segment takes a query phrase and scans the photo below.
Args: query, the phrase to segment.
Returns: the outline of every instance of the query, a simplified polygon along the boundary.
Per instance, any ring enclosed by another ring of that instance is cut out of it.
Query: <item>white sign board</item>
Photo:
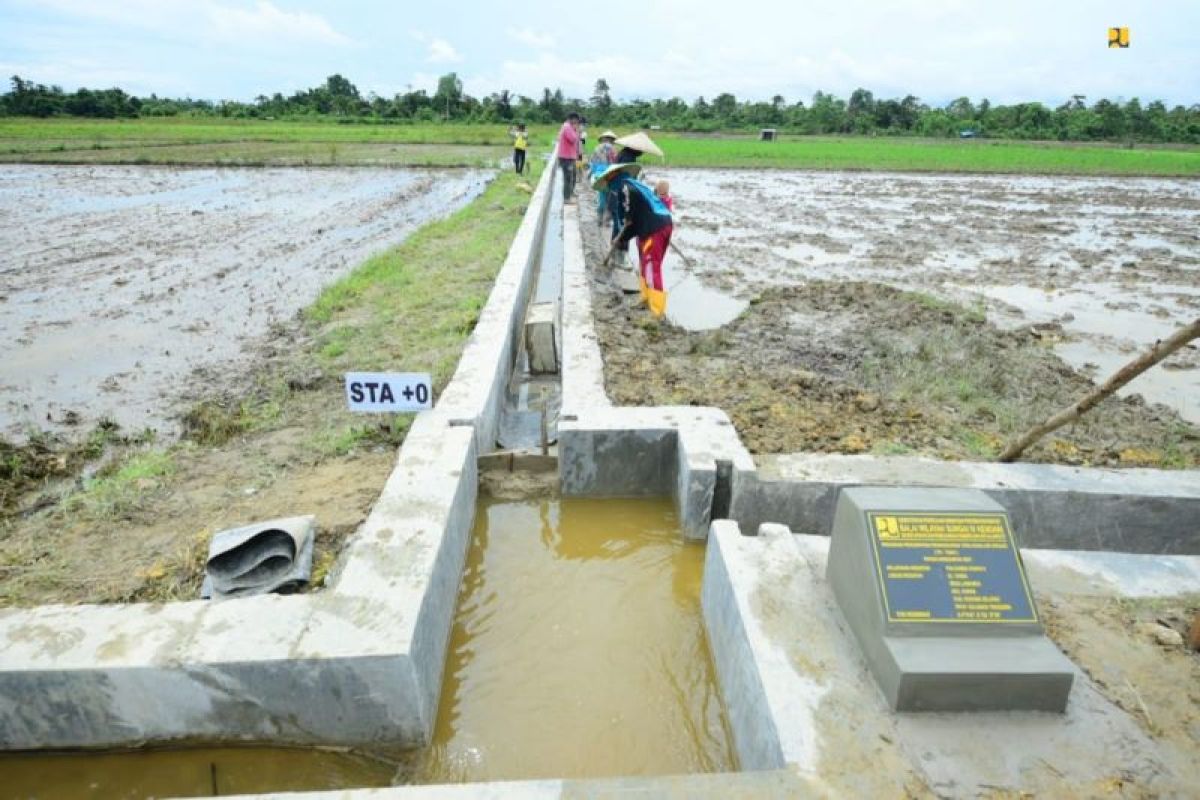
[[[345,373],[345,387],[349,410],[356,412],[406,412],[433,409],[432,381],[429,374],[419,373],[355,373]]]

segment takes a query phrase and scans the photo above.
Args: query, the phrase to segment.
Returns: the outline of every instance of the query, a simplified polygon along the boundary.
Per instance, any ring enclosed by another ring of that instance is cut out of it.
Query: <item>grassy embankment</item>
[[[174,118],[114,121],[63,119],[41,120],[18,118],[0,120],[0,162],[268,165],[414,165],[443,166],[493,164],[509,157],[509,140],[504,126],[449,124],[339,124],[333,121],[304,122]],[[655,131],[654,136],[668,154],[667,165],[704,167],[1092,175],[1200,176],[1200,148],[1144,146],[1132,149],[1105,144],[866,137],[786,137],[776,142],[760,142],[750,135],[698,136]],[[549,150],[557,126],[531,126],[533,152]],[[591,126],[592,143],[601,128]]]
[[[26,480],[25,489],[0,519],[0,606],[59,602],[185,599],[195,596],[207,542],[213,531],[257,519],[296,513],[318,514],[317,579],[329,568],[342,540],[361,522],[387,476],[412,418],[349,414],[346,410],[341,374],[349,370],[401,369],[433,373],[436,395],[450,378],[522,217],[541,166],[524,180],[502,171],[479,198],[452,216],[425,226],[394,249],[371,258],[329,288],[286,330],[277,331],[272,345],[278,354],[262,361],[248,392],[202,401],[186,419],[187,437],[177,444],[131,442],[110,447],[103,466],[92,478],[33,481],[22,474],[21,451],[8,452],[0,483]],[[104,449],[99,441],[89,452],[93,456]]]
[[[0,118],[0,162],[71,163],[114,163],[183,165],[279,166],[300,165],[327,166],[491,166],[510,155],[510,141],[503,126],[450,125],[342,125],[332,121],[308,122],[171,118],[126,120],[97,120]],[[549,131],[534,137],[534,143],[548,143],[551,137]]]

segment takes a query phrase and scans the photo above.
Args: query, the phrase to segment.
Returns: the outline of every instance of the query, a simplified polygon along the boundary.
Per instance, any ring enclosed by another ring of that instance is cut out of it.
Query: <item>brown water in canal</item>
[[[703,631],[698,601],[705,547],[684,542],[670,501],[657,499],[617,500],[578,499],[504,502],[481,500],[460,593],[433,745],[412,767],[412,782],[429,783],[526,778],[669,774],[726,771],[734,768],[724,716]]]
[[[62,754],[28,756],[0,756],[0,797],[13,799],[64,800],[103,799],[140,800],[147,798],[200,796],[205,797],[247,793],[389,786],[396,771],[395,764],[360,755],[307,749],[241,747],[142,751],[90,755]]]
[[[548,777],[590,777],[731,771],[735,766],[698,607],[705,547],[684,542],[670,501],[657,499],[590,500],[584,499],[501,501],[483,498],[478,509],[453,627],[433,746],[423,751],[384,758],[316,750],[272,748],[218,748],[81,755],[0,756],[0,798],[142,798],[324,789]]]

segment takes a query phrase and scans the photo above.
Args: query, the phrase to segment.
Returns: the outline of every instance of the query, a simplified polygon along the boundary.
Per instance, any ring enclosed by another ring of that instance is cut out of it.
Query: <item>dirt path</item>
[[[1036,282],[1054,256],[1041,249],[1046,237],[1033,232],[1014,240],[1015,254],[999,266],[987,262],[987,240],[1046,217],[1038,215],[1003,222],[977,208],[975,226],[946,217],[956,206],[996,205],[990,195],[958,197],[962,193],[1044,187],[1037,203],[1053,201],[1053,180],[729,173],[676,173],[671,184],[681,208],[678,241],[703,281],[749,303],[731,323],[702,333],[652,321],[633,296],[622,296],[604,279],[593,286],[610,396],[619,404],[698,404],[724,407],[752,452],[920,453],[951,459],[991,459],[1007,438],[1078,398],[1092,383],[1094,372],[1073,369],[1054,348],[1067,340],[1132,349],[1139,338],[1197,311],[1200,259],[1163,248],[1141,261],[1123,302],[1155,326],[1109,326],[1103,338],[1071,332],[1067,322],[1009,327],[1005,316],[947,301],[1001,268],[1009,280]],[[1193,467],[1200,463],[1200,430],[1171,409],[1133,394],[1109,400],[1079,423],[1044,441],[1028,459],[1073,464]],[[1184,222],[1200,212],[1200,191],[1190,183],[1134,181],[1133,185],[1171,184],[1155,209],[1175,242],[1196,237]],[[1191,347],[1167,365],[1185,388],[1198,380],[1197,351]],[[590,263],[599,264],[604,247],[589,203],[583,202],[584,232]],[[1069,202],[1081,207],[1101,181],[1088,181]],[[1120,316],[1096,298],[1088,308],[1094,317]],[[1111,253],[1098,273],[1129,271]],[[1085,268],[1059,266],[1059,285]],[[1148,190],[1127,203],[1149,207],[1155,200]],[[884,219],[915,232],[895,239]],[[676,255],[668,287],[684,279]],[[790,247],[813,257],[802,263],[784,253]],[[810,218],[807,206],[824,203],[828,210]],[[726,205],[732,194],[744,198],[743,207]]]
[[[462,170],[324,169],[187,169],[148,167],[49,167],[0,165],[0,364],[0,436],[21,437],[31,428],[90,427],[103,417],[113,418],[126,430],[154,429],[174,433],[172,417],[219,381],[232,361],[244,364],[244,348],[313,300],[322,286],[414,229],[465,204],[482,190],[488,173]]]

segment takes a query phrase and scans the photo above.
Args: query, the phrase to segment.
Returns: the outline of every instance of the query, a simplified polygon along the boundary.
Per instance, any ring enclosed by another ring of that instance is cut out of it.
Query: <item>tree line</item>
[[[730,92],[689,102],[681,98],[617,100],[605,79],[597,80],[590,98],[566,98],[561,90],[545,88],[538,99],[504,90],[479,98],[466,94],[456,73],[441,76],[434,94],[412,90],[389,97],[363,93],[343,75],[331,75],[322,85],[290,94],[260,95],[250,102],[135,97],[117,88],[69,92],[13,76],[10,91],[0,96],[0,116],[125,118],[176,116],[277,119],[329,118],[348,123],[426,123],[443,121],[490,124],[559,122],[572,109],[586,115],[592,124],[702,132],[746,130],[772,126],[785,133],[812,134],[907,135],[941,137],[973,135],[997,138],[1084,141],[1102,140],[1200,144],[1200,104],[1170,107],[1159,99],[1143,104],[1137,97],[1123,102],[1100,98],[1090,103],[1084,95],[1074,95],[1053,109],[1037,101],[1004,105],[962,97],[942,106],[930,106],[911,94],[901,98],[876,98],[871,91],[859,87],[846,100],[818,90],[809,101],[788,102],[779,94],[766,101],[740,101]]]

